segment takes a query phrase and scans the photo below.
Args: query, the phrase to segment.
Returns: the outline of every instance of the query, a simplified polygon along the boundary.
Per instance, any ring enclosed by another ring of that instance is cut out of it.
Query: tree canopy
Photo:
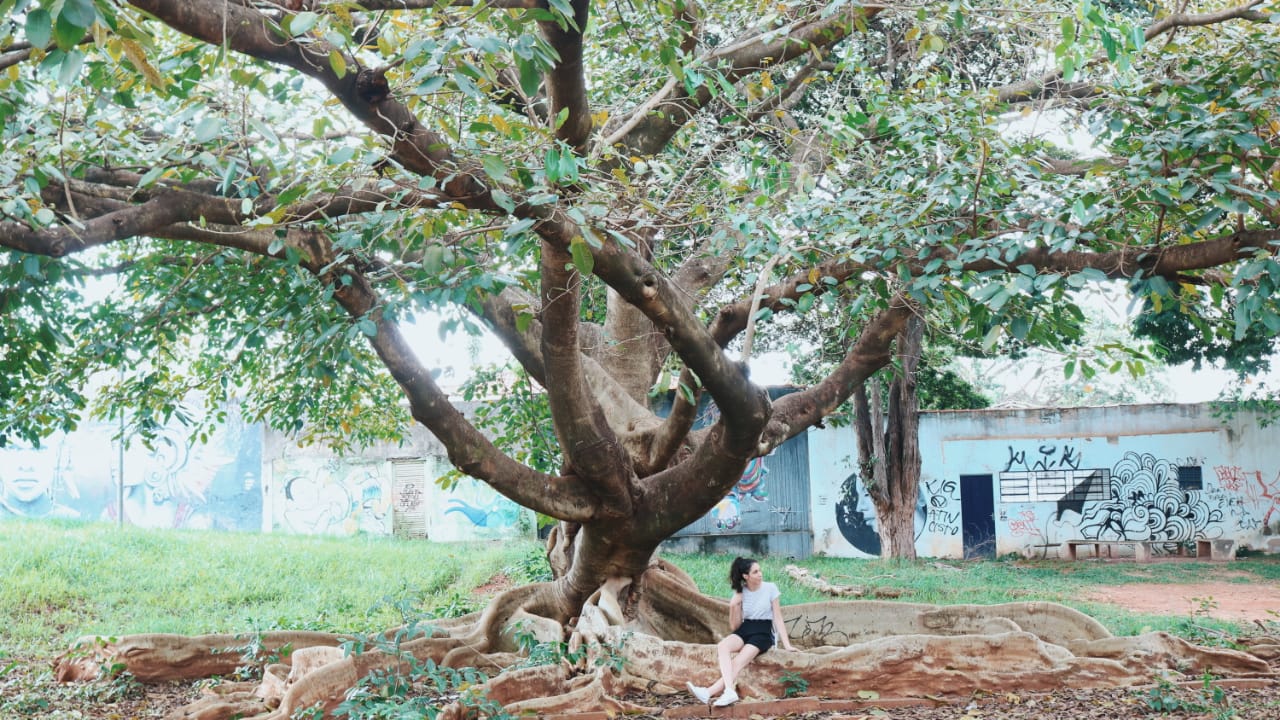
[[[562,521],[552,536],[555,581],[510,593],[457,652],[493,649],[512,608],[565,623],[599,590],[609,597],[646,570],[657,544],[720,501],[748,462],[824,419],[921,336],[923,322],[991,350],[1006,342],[1060,345],[1084,316],[1077,294],[1096,283],[1121,283],[1155,308],[1233,317],[1233,339],[1280,332],[1278,43],[1275,2],[952,2],[897,4],[664,0],[645,4],[555,0],[135,0],[0,0],[0,115],[5,152],[0,158],[0,396],[0,440],[35,439],[93,413],[125,413],[140,433],[183,415],[202,428],[234,396],[249,415],[316,440],[356,444],[398,433],[410,416],[441,440],[454,466],[523,505]],[[507,453],[461,413],[406,343],[401,324],[427,308],[494,331],[545,394],[561,465],[548,471]],[[755,343],[792,323],[831,329],[842,354],[813,384],[772,401],[749,375]],[[1090,130],[1097,144],[1085,154],[1006,127],[1008,117],[1048,109]],[[694,409],[705,392],[720,411],[714,424],[694,429]],[[651,598],[688,592],[662,574],[650,581]],[[648,397],[675,388],[671,414],[655,416]],[[197,390],[204,412],[182,404]]]
[[[1094,283],[1119,282],[1157,307],[1232,315],[1235,340],[1280,331],[1275,295],[1280,227],[1277,8],[1264,2],[1189,4],[951,2],[919,6],[725,2],[591,3],[584,0],[226,2],[5,1],[0,40],[0,114],[6,151],[0,161],[0,244],[9,249],[0,284],[5,442],[72,426],[87,412],[127,412],[140,431],[187,412],[181,399],[198,389],[212,410],[234,395],[252,416],[322,441],[358,443],[396,433],[409,414],[443,441],[455,466],[524,505],[582,528],[627,527],[635,548],[571,582],[577,596],[607,574],[632,572],[656,543],[715,504],[749,461],[823,419],[889,360],[909,317],[920,316],[973,343],[1054,343],[1079,322],[1078,292]],[[513,459],[461,414],[407,345],[400,324],[427,308],[492,329],[547,395],[563,466],[549,473]],[[809,387],[771,402],[747,371],[756,337],[786,329],[789,321],[833,328],[844,355]],[[1047,108],[1089,128],[1098,144],[1083,156],[1004,126],[1008,116]],[[721,413],[713,427],[692,431],[692,409],[707,392]],[[677,387],[673,413],[656,418],[646,398]],[[95,374],[108,379],[94,408],[83,382]],[[820,325],[816,318],[839,314],[850,322]]]

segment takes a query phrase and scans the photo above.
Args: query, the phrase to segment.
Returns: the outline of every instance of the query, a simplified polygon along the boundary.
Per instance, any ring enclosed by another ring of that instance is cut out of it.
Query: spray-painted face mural
[[[858,550],[868,555],[879,556],[882,550],[878,529],[877,514],[874,504],[857,472],[848,475],[842,484],[840,499],[835,506],[837,526],[844,538]],[[926,525],[928,514],[925,495],[922,491],[918,496],[914,521],[914,536],[918,540]]]
[[[56,490],[65,483],[61,446],[50,446],[39,448],[20,446],[11,446],[0,450],[0,516],[71,518],[79,517],[80,513],[70,506],[60,502],[56,496]]]

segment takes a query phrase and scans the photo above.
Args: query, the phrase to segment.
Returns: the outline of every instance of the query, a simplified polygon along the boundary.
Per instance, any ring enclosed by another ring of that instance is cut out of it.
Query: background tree
[[[0,244],[9,249],[0,291],[4,406],[0,437],[37,438],[90,412],[130,414],[140,431],[187,413],[198,429],[234,394],[252,418],[341,446],[397,433],[406,421],[397,400],[446,446],[452,464],[515,501],[560,521],[550,540],[555,581],[513,590],[448,638],[419,638],[421,654],[457,665],[505,648],[512,619],[529,620],[552,636],[591,603],[656,635],[711,638],[723,606],[690,592],[675,570],[651,564],[658,544],[720,501],[750,461],[825,418],[895,357],[915,358],[899,340],[929,308],[949,307],[956,335],[982,335],[984,346],[1054,332],[1055,320],[1090,283],[1125,282],[1137,296],[1168,297],[1179,286],[1221,286],[1240,329],[1275,326],[1277,203],[1276,32],[1265,2],[1159,9],[1149,24],[1098,4],[952,2],[934,7],[721,3],[590,4],[587,0],[191,2],[168,0],[0,0],[0,112],[6,151],[0,159]],[[442,307],[490,327],[546,395],[562,466],[549,473],[514,459],[465,418],[410,350],[400,325],[422,309]],[[809,387],[771,402],[748,374],[754,335],[772,332],[770,318],[846,304],[853,310],[840,362]],[[1000,113],[1050,103],[1087,119],[1109,156],[1065,160],[1041,141],[1002,134]],[[373,661],[349,658],[308,675],[276,713],[341,696],[351,673]],[[658,418],[646,396],[665,370],[679,376],[673,412]],[[166,654],[131,653],[129,667],[210,668]],[[108,369],[103,405],[90,406],[83,379]],[[703,392],[720,410],[714,425],[691,429]],[[193,390],[206,399],[205,413],[182,405]]]

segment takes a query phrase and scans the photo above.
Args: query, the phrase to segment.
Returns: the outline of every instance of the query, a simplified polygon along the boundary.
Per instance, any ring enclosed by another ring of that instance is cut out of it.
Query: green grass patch
[[[540,544],[530,541],[444,544],[384,537],[334,537],[125,528],[104,524],[10,520],[0,525],[0,656],[63,651],[78,636],[160,632],[187,634],[257,631],[285,628],[374,633],[415,618],[453,616],[479,609],[483,601],[472,592],[502,574],[511,584],[547,578]],[[833,584],[896,591],[898,602],[991,604],[1030,600],[1059,602],[1091,614],[1117,635],[1162,629],[1192,637],[1204,629],[1230,631],[1231,624],[1191,616],[1147,616],[1082,599],[1091,586],[1129,583],[1184,583],[1210,581],[1274,584],[1280,580],[1280,557],[1254,556],[1231,563],[1116,563],[1010,560],[965,562],[930,559],[911,561],[812,558],[799,562],[778,558],[763,558],[764,575],[782,588],[784,605],[831,599],[790,579],[784,567],[795,563]],[[727,574],[732,556],[668,554],[667,558],[690,574],[704,594],[729,597]]]
[[[333,537],[119,528],[112,525],[13,520],[0,523],[0,614],[6,621],[0,634],[0,649],[39,646],[62,648],[81,635],[109,636],[147,632],[195,634],[286,628],[362,632],[378,631],[401,624],[406,616],[457,615],[480,607],[469,591],[501,573],[520,575],[519,569],[540,546],[531,541],[443,544],[383,537]]]
[[[1089,614],[1118,636],[1161,630],[1194,637],[1199,631],[1189,625],[1227,632],[1247,629],[1226,621],[1192,618],[1192,610],[1181,616],[1148,615],[1083,599],[1091,587],[1135,583],[1169,584],[1214,582],[1275,584],[1280,578],[1280,556],[1253,556],[1230,563],[1179,562],[1142,564],[1010,559],[991,561],[957,561],[926,558],[913,561],[867,559],[811,558],[800,562],[778,558],[760,559],[765,578],[779,585],[784,605],[821,601],[832,599],[793,581],[785,571],[786,565],[797,565],[835,585],[848,585],[870,590],[881,588],[901,593],[893,601],[935,604],[995,604],[1024,601],[1046,601],[1060,603]],[[727,575],[733,555],[669,555],[664,556],[690,574],[703,593],[727,598],[731,593]]]

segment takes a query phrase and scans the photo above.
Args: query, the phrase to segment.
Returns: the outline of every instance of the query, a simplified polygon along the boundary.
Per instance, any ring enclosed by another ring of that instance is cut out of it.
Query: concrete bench
[[[1083,545],[1093,545],[1093,557],[1101,557],[1101,550],[1104,545],[1108,548],[1108,557],[1112,557],[1112,549],[1116,546],[1134,546],[1134,560],[1141,562],[1150,561],[1152,556],[1151,547],[1154,541],[1146,540],[1109,540],[1087,539],[1068,540],[1063,543],[1066,548],[1067,560],[1078,560],[1077,547]]]
[[[1213,560],[1231,561],[1235,559],[1236,541],[1231,539],[1196,539],[1196,557]]]

